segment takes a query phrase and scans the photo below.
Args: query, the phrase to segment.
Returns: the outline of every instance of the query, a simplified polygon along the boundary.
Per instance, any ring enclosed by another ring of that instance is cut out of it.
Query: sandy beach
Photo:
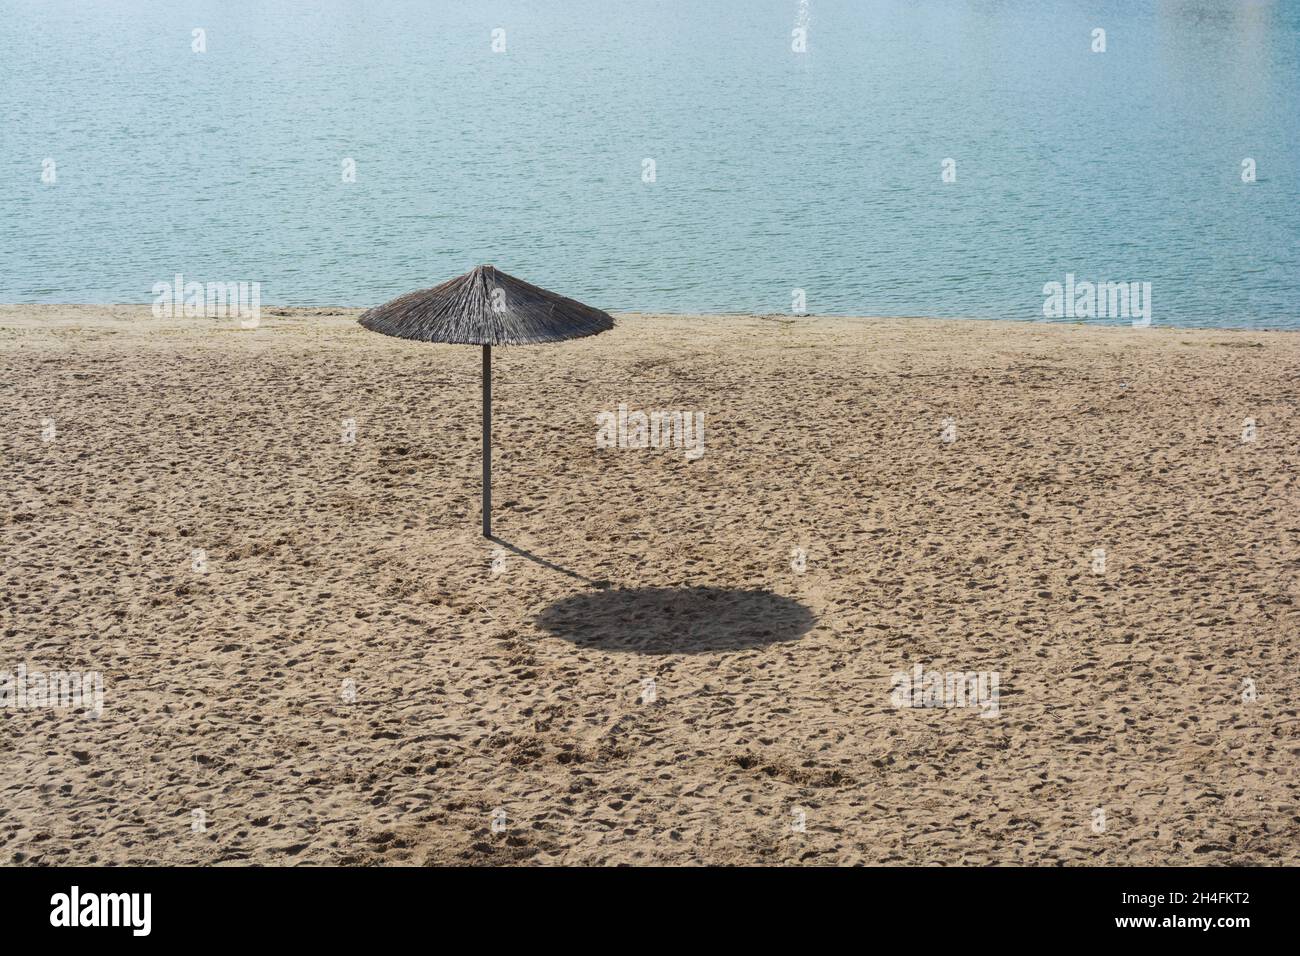
[[[621,315],[615,331],[566,344],[494,349],[495,543],[479,536],[479,350],[402,341],[364,331],[354,310],[265,308],[258,329],[219,319],[153,319],[148,306],[0,306],[0,406],[4,479],[0,492],[0,670],[102,672],[103,713],[49,706],[0,708],[0,864],[1300,864],[1300,420],[1300,334],[899,319]],[[597,417],[620,408],[703,413],[704,451],[597,447]],[[997,675],[997,707],[897,707],[895,678],[923,670]]]

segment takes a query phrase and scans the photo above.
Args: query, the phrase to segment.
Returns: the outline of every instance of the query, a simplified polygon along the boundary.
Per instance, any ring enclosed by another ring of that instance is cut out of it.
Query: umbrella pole
[[[482,427],[482,531],[484,537],[491,538],[491,347],[485,343],[482,354],[482,394],[483,398]]]

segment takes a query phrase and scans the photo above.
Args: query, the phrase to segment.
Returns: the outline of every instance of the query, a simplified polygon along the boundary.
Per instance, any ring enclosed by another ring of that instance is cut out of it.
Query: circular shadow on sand
[[[734,651],[798,639],[816,623],[813,613],[801,603],[769,591],[700,587],[617,589],[578,593],[547,606],[535,619],[539,628],[582,646],[647,654],[687,654]]]

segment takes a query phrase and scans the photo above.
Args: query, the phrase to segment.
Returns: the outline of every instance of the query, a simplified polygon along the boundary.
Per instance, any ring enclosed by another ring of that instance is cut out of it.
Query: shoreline
[[[893,323],[902,324],[952,324],[967,326],[1109,330],[1120,332],[1170,332],[1261,334],[1297,334],[1300,328],[1181,325],[1167,325],[1155,321],[1148,327],[1134,328],[1129,320],[997,319],[974,317],[892,316],[727,312],[689,312],[611,311],[616,320],[652,319],[698,321],[748,319],[781,323],[822,321],[867,324]],[[31,316],[65,322],[130,319],[135,322],[175,322],[238,323],[238,317],[209,318],[176,316],[153,317],[150,303],[0,303],[0,328],[4,327],[4,318],[28,312],[36,313]],[[357,318],[368,307],[328,305],[289,306],[266,303],[261,306],[261,319],[325,317]],[[96,317],[95,312],[111,313]]]

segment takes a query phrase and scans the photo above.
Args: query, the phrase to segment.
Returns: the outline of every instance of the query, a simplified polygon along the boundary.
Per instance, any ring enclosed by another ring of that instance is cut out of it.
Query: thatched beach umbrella
[[[482,509],[483,535],[491,538],[491,346],[496,345],[518,345],[554,342],[597,334],[613,327],[613,319],[604,312],[530,284],[485,265],[433,288],[412,292],[366,311],[358,320],[366,329],[405,339],[482,346]]]

